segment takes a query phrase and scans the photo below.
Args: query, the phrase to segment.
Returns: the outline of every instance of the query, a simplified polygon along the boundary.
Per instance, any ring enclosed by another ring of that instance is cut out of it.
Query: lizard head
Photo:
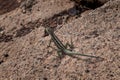
[[[47,27],[46,29],[45,27],[44,33],[44,37],[50,35],[48,34],[52,34],[54,31],[51,27]]]

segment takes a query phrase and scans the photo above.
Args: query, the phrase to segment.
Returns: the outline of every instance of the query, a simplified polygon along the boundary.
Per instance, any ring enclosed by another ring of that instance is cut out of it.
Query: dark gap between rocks
[[[10,56],[6,53],[2,55],[7,58],[8,57]]]
[[[0,60],[0,64],[1,64],[5,61],[2,60]]]
[[[107,0],[70,0],[73,1],[79,10],[80,7],[85,7],[90,9],[95,9],[103,5],[107,2]],[[109,0],[108,1],[109,1]]]

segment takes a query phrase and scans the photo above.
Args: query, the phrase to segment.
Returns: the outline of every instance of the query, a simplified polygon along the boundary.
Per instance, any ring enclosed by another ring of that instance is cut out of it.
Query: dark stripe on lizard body
[[[57,47],[57,48],[62,50],[66,49],[64,45],[63,44],[54,33],[52,29],[50,28],[46,28],[47,33],[52,36],[51,37],[51,38]]]

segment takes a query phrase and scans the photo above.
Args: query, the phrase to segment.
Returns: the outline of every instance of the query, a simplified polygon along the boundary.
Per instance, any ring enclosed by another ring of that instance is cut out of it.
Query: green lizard
[[[46,29],[45,27],[45,32],[46,34],[51,36],[51,40],[53,41],[55,45],[58,49],[57,51],[59,56],[61,57],[63,55],[70,55],[68,56],[77,55],[86,56],[87,57],[98,58],[98,57],[90,55],[81,54],[77,52],[74,52],[69,49],[68,50],[64,44],[63,46],[63,44],[55,34],[52,28],[51,27],[47,27]],[[51,44],[51,41],[50,42]],[[49,45],[50,47],[50,44]]]

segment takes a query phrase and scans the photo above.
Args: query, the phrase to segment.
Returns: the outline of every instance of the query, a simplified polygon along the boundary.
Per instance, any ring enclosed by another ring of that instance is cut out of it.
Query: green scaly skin
[[[46,28],[45,29],[45,33],[46,31],[48,35],[49,34],[51,37],[52,42],[53,41],[55,45],[58,49],[58,55],[61,56],[65,54],[66,55],[72,56],[73,55],[77,55],[86,56],[87,57],[98,58],[98,57],[90,55],[81,54],[77,52],[74,52],[68,49],[66,49],[66,48],[56,35],[55,35],[53,30],[51,29],[53,28],[48,27]]]

